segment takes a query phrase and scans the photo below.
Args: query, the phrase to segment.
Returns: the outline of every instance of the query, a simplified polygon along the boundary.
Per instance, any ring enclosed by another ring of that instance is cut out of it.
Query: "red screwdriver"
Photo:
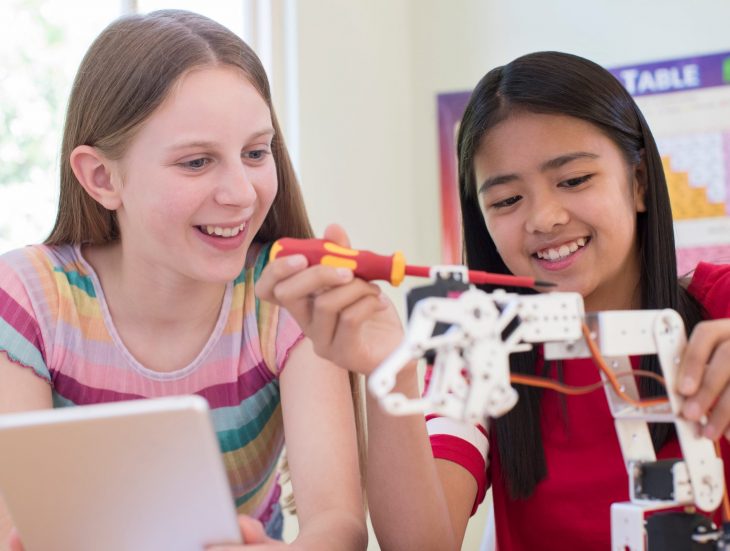
[[[390,256],[377,254],[369,251],[346,248],[322,239],[309,239],[281,238],[272,245],[270,260],[300,253],[307,258],[309,265],[319,264],[350,269],[358,277],[365,280],[384,280],[397,287],[406,275],[420,277],[430,277],[431,267],[407,265],[402,252],[397,252]],[[554,286],[555,284],[528,277],[469,270],[468,275],[470,283],[521,287]]]

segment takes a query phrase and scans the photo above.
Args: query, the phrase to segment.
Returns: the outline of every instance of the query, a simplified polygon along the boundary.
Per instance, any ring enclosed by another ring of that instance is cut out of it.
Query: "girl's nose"
[[[218,203],[222,205],[241,207],[245,207],[249,206],[255,202],[257,195],[253,180],[246,166],[242,164],[234,168],[226,171],[222,174],[217,186],[215,198]]]
[[[549,233],[555,230],[559,226],[567,224],[569,220],[569,213],[562,203],[555,198],[542,196],[534,201],[526,222],[526,230],[530,233]]]

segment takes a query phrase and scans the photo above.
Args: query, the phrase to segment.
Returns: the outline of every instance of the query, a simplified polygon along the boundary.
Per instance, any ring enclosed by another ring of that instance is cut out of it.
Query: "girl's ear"
[[[121,206],[120,189],[112,175],[112,162],[99,152],[96,148],[86,145],[79,145],[70,154],[70,165],[77,179],[88,194],[95,200],[108,210],[116,210]]]
[[[648,185],[645,155],[643,148],[640,152],[640,161],[633,170],[633,189],[634,201],[636,212],[646,212],[646,201],[645,201],[647,185]]]

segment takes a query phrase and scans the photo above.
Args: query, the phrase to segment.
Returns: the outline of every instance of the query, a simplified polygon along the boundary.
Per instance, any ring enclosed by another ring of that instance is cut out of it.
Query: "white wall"
[[[356,245],[385,250],[394,246],[405,247],[411,243],[414,220],[408,201],[412,175],[412,163],[409,156],[413,114],[410,95],[412,87],[411,71],[410,2],[375,0],[352,3],[335,0],[309,0],[299,3],[300,147],[300,174],[311,215],[317,229],[322,229],[330,221],[342,223],[349,229]]]
[[[726,24],[730,16],[730,3],[714,0],[610,0],[597,1],[555,0],[544,2],[535,0],[301,0],[298,5],[301,152],[300,171],[310,212],[317,231],[333,220],[347,225],[355,245],[383,251],[403,249],[408,260],[416,263],[437,262],[440,258],[438,172],[435,95],[439,92],[469,90],[488,69],[531,51],[551,49],[573,52],[608,66],[720,51],[730,50],[730,35]]]
[[[317,232],[332,220],[343,224],[350,231],[354,245],[382,252],[402,249],[409,262],[420,264],[440,262],[440,217],[435,94],[471,89],[488,69],[535,50],[561,50],[579,54],[606,66],[613,66],[730,50],[730,2],[712,0],[450,0],[301,0],[299,4],[300,152],[300,173],[308,206]],[[478,536],[473,534],[463,549],[477,549]],[[400,298],[399,290],[390,294]]]

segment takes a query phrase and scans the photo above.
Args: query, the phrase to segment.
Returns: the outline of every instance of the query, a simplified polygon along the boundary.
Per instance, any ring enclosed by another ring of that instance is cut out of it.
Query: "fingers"
[[[350,247],[350,241],[348,236],[344,229],[340,226],[336,224],[330,224],[325,230],[323,237],[325,240],[330,241],[344,247]]]
[[[8,547],[9,551],[25,551],[21,541],[16,529],[12,528],[9,535],[8,543]]]
[[[727,385],[730,381],[730,320],[715,320],[708,322],[703,322],[697,325],[690,338],[681,362],[678,379],[678,391],[688,397],[682,407],[682,416],[693,421],[699,421],[703,416],[708,415],[707,423],[703,428],[703,436],[714,439],[727,432],[730,421],[730,389]]]
[[[216,545],[206,547],[206,551],[230,551],[242,549],[256,549],[258,544],[279,543],[267,535],[261,522],[251,517],[244,515],[239,515],[238,519],[243,545],[233,544]]]
[[[330,290],[312,299],[311,308],[312,312],[308,335],[314,344],[316,353],[323,357],[328,357],[327,349],[331,346],[337,337],[354,338],[355,330],[376,312],[388,306],[381,298],[381,292],[378,286],[359,279],[355,279],[349,283]]]
[[[730,380],[730,342],[723,342],[715,350],[711,360],[706,366],[700,383],[695,393],[688,397],[683,406],[682,413],[688,419],[698,421],[711,410],[708,421],[703,430],[703,435],[713,439],[725,432],[730,421],[730,390],[727,385]]]
[[[209,546],[205,547],[205,551],[272,551],[276,550],[276,551],[285,549],[284,544],[275,540],[269,540],[274,543],[267,542],[262,544],[250,544],[246,543],[242,544],[229,544]]]
[[[351,270],[324,266],[313,266],[299,274],[280,281],[272,288],[273,301],[287,309],[299,324],[301,328],[307,332],[313,316],[313,302],[315,298],[335,288],[353,283],[354,275]]]
[[[716,325],[711,322],[702,322],[697,324],[689,339],[683,355],[678,374],[678,392],[686,396],[692,395],[698,390],[705,367],[708,363],[720,336]]]
[[[318,265],[306,269],[306,259],[302,256],[297,255],[272,261],[264,270],[256,286],[256,294],[260,298],[284,307],[291,313],[303,329],[309,324],[311,298],[329,289],[352,281],[354,275],[351,270]],[[299,258],[303,260],[289,260]]]
[[[239,515],[238,520],[243,542],[247,544],[272,543],[276,541],[269,537],[266,533],[262,523],[258,520],[246,515]]]
[[[716,405],[712,409],[711,414],[702,432],[703,436],[714,440],[724,434],[726,438],[730,439],[730,388],[726,387],[718,398]]]
[[[310,300],[336,287],[349,284],[355,280],[353,272],[346,268],[334,268],[327,266],[317,265],[309,268],[296,275],[280,281],[273,290],[274,299],[288,308],[290,304],[305,298]]]
[[[274,260],[268,263],[255,286],[255,293],[259,298],[272,302],[276,302],[276,298],[274,292],[276,285],[280,282],[307,268],[308,262],[305,256],[297,254]]]
[[[284,300],[293,300],[295,292],[300,292],[306,294],[312,294],[325,288],[350,281],[354,277],[350,270],[343,268],[333,268],[325,266],[311,266],[309,271],[307,258],[303,255],[296,254],[279,258],[268,263],[257,282],[255,292],[258,297],[291,309],[290,304],[285,304]],[[343,229],[336,225],[330,225],[325,232],[325,238],[343,246],[349,246],[349,240]],[[298,279],[299,285],[280,288],[282,283],[301,272],[305,272],[310,275],[304,279]]]

